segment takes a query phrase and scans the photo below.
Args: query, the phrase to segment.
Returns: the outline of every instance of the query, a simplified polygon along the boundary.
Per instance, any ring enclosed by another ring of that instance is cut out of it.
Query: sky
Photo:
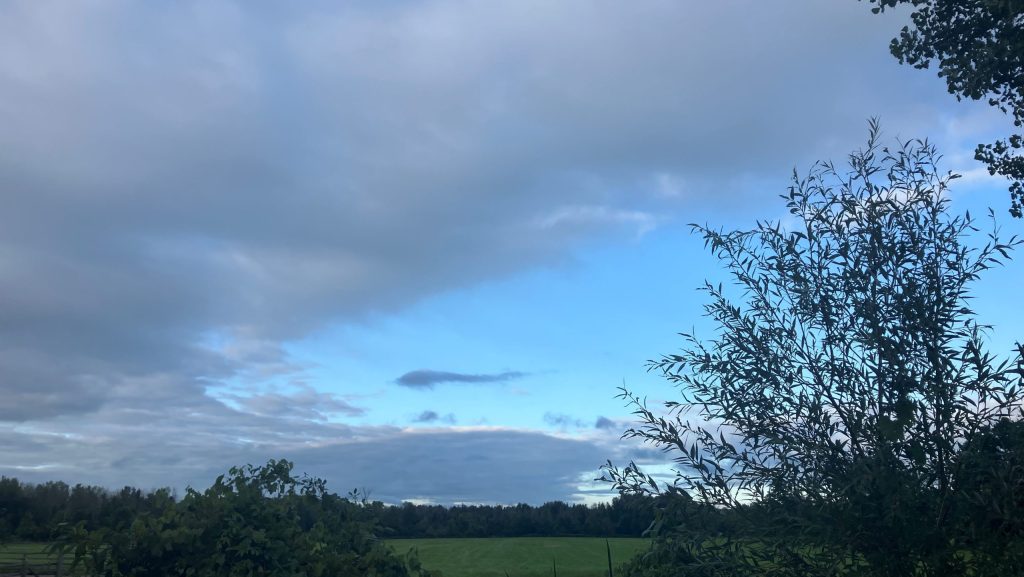
[[[785,217],[782,195],[794,170],[805,171],[817,160],[842,160],[866,140],[868,118],[880,117],[885,139],[929,138],[944,155],[945,168],[964,174],[950,193],[952,209],[980,214],[992,206],[1006,233],[1021,233],[1023,224],[1009,218],[1006,185],[973,160],[974,145],[1005,135],[1011,121],[983,103],[957,102],[934,73],[898,65],[887,45],[907,19],[904,11],[872,16],[867,2],[846,1],[378,0],[290,3],[210,0],[173,2],[7,0],[0,6],[0,473],[25,480],[201,489],[233,465],[285,458],[342,494],[356,487],[385,502],[500,503],[603,500],[613,493],[595,478],[607,460],[664,470],[666,455],[619,438],[633,417],[617,395],[621,386],[657,402],[678,394],[645,364],[680,347],[682,330],[711,335],[698,285],[727,278],[688,223],[733,229]],[[980,319],[993,324],[992,351],[1008,354],[1024,323],[1014,297],[1024,273],[1013,263],[984,277],[975,291]]]

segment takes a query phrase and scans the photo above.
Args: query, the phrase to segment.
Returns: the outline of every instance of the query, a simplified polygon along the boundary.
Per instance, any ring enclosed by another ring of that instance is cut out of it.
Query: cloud
[[[503,503],[577,499],[581,488],[598,475],[598,468],[608,457],[627,455],[619,445],[604,445],[592,440],[561,438],[537,432],[495,428],[435,429],[406,430],[393,427],[353,427],[333,423],[251,414],[212,401],[189,412],[102,407],[99,418],[83,426],[79,418],[56,419],[46,429],[0,425],[0,474],[35,482],[58,479],[73,483],[90,483],[114,488],[128,484],[145,488],[170,486],[180,491],[189,485],[202,488],[233,464],[262,463],[271,457],[294,460],[297,470],[327,479],[331,489],[343,494],[355,487],[371,489],[373,498],[395,503],[419,497],[441,503],[468,502]]]
[[[552,212],[538,219],[537,224],[542,228],[567,227],[565,226],[604,228],[610,225],[629,225],[636,230],[636,235],[641,236],[657,227],[657,219],[655,215],[646,212],[634,210],[612,209],[606,206],[570,206],[557,208]]]
[[[564,259],[582,241],[635,235],[705,205],[736,206],[737,180],[782,172],[805,157],[845,151],[854,135],[858,143],[867,113],[901,120],[900,130],[930,122],[931,102],[946,102],[944,91],[908,81],[884,48],[899,22],[873,17],[855,3],[808,3],[797,10],[714,2],[696,10],[662,1],[640,8],[612,3],[507,1],[473,4],[436,0],[416,3],[314,2],[287,10],[259,4],[186,2],[172,4],[4,2],[0,10],[0,201],[0,275],[4,297],[0,304],[0,419],[19,421],[93,412],[136,383],[175,382],[189,394],[230,381],[261,381],[300,371],[284,346],[332,323],[359,321],[379,311],[397,311],[430,295]],[[825,83],[808,70],[842,70]],[[900,86],[898,99],[870,87]]]
[[[599,416],[596,421],[594,425],[595,429],[617,429],[622,427],[614,421],[603,416]]]
[[[583,243],[625,238],[708,209],[754,207],[775,198],[749,186],[860,142],[866,115],[880,114],[893,134],[924,135],[948,97],[939,79],[895,64],[886,47],[902,21],[874,17],[857,2],[805,2],[788,9],[772,3],[632,3],[538,0],[306,3],[286,8],[264,3],[186,1],[169,3],[10,1],[0,3],[0,425],[0,445],[43,443],[54,451],[5,453],[0,462],[77,474],[114,466],[135,479],[202,478],[216,460],[250,454],[238,447],[304,447],[308,437],[288,433],[303,418],[336,435],[358,434],[334,422],[360,413],[345,400],[358,384],[314,384],[288,346],[320,330],[404,309],[430,296],[563,261]],[[416,370],[398,379],[405,386],[424,389],[441,382],[496,383],[524,377],[516,371],[489,376]],[[188,452],[202,435],[233,435],[242,439]],[[164,434],[156,437],[106,422],[141,420]],[[310,390],[270,389],[282,379],[309,382]],[[239,392],[228,411],[215,395],[226,388]]]
[[[414,419],[414,422],[421,423],[429,423],[437,421],[441,417],[434,411],[430,410],[426,410]]]
[[[471,374],[430,370],[415,370],[406,373],[396,379],[395,383],[402,386],[417,389],[432,389],[436,384],[453,383],[483,384],[494,383],[503,383],[525,377],[527,373],[516,371],[509,371],[492,374]]]
[[[560,413],[546,412],[543,417],[544,421],[549,425],[562,428],[573,427],[578,428],[584,428],[585,424],[580,420],[565,414]]]
[[[231,401],[244,411],[259,415],[307,419],[324,421],[336,415],[347,416],[361,416],[367,413],[365,409],[354,406],[333,394],[318,392],[308,386],[299,386],[299,390],[291,393],[270,393],[243,395],[221,395],[220,398]]]
[[[413,419],[413,423],[435,423],[440,422],[451,425],[456,424],[456,416],[452,413],[448,413],[444,415],[441,415],[435,411],[431,410],[425,410]]]
[[[558,499],[573,500],[580,487],[596,477],[606,450],[592,442],[557,438],[539,433],[508,430],[469,430],[398,435],[363,443],[338,443],[296,454],[296,463],[312,471],[324,473],[333,487],[364,486],[372,488],[375,498],[393,502],[408,498],[428,498],[436,502],[537,503]]]

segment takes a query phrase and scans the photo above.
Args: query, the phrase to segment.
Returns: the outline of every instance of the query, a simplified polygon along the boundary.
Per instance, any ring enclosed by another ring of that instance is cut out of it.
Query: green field
[[[605,538],[532,537],[528,538],[477,538],[397,539],[386,541],[397,553],[402,554],[415,547],[424,568],[443,571],[444,577],[505,577],[507,572],[508,577],[552,577],[552,562],[556,562],[558,577],[607,577],[607,559]],[[46,545],[41,543],[0,543],[0,574],[19,571],[23,554],[27,554],[30,566],[56,565],[56,554],[44,552]],[[648,539],[610,538],[613,565],[617,567],[648,546]]]
[[[8,543],[0,543],[0,553],[7,555],[19,555],[24,554],[35,555],[42,554],[46,551],[47,543],[21,542],[10,542]]]
[[[58,554],[46,551],[46,544],[40,543],[0,543],[0,574],[20,574],[23,567],[30,569],[35,573],[52,574],[56,572],[58,561]],[[61,566],[66,567],[67,563]]]
[[[556,562],[558,577],[606,577],[608,572],[605,538],[537,537],[532,538],[426,539],[398,539],[387,541],[398,553],[403,554],[412,548],[416,549],[424,568],[443,571],[444,577],[505,577],[506,573],[510,577],[552,577],[552,561]],[[648,539],[632,538],[613,538],[608,540],[611,546],[612,560],[616,567],[647,547],[649,543]]]

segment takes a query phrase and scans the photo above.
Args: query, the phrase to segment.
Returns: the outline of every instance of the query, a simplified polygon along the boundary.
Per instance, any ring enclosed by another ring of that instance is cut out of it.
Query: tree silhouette
[[[987,165],[990,174],[1006,176],[1011,182],[1011,215],[1022,218],[1024,206],[1024,158],[1020,155],[1024,140],[1019,130],[1024,123],[1024,0],[868,0],[876,5],[872,10],[877,13],[906,3],[913,7],[912,26],[906,26],[890,45],[892,53],[902,62],[924,70],[936,62],[939,76],[945,78],[949,92],[959,98],[984,99],[1012,117],[1017,133],[995,143],[978,145],[975,157]]]

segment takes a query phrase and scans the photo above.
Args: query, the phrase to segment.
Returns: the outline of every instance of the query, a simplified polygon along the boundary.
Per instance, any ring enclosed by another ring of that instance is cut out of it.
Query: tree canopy
[[[979,440],[994,433],[1004,419],[1020,417],[1024,347],[1011,359],[999,360],[985,350],[985,330],[971,310],[971,285],[989,268],[1004,262],[1020,240],[1001,238],[994,222],[983,243],[970,242],[980,223],[973,217],[949,212],[948,186],[956,175],[938,173],[936,149],[922,140],[882,146],[877,123],[872,123],[867,147],[850,155],[846,171],[824,162],[795,179],[784,199],[790,216],[786,222],[760,222],[753,230],[725,232],[694,224],[694,229],[731,274],[733,285],[706,283],[706,314],[718,328],[710,341],[686,333],[684,349],[650,363],[680,390],[681,399],[666,402],[662,413],[651,409],[637,395],[623,390],[640,422],[626,434],[670,451],[679,470],[671,491],[684,490],[701,502],[748,512],[744,540],[729,541],[696,534],[688,541],[670,530],[674,543],[688,543],[684,554],[666,554],[666,558],[691,560],[690,570],[702,563],[748,575],[770,566],[778,575],[977,575],[1023,562],[1003,548],[975,548],[976,533],[957,517],[972,482],[978,490],[994,490],[975,464],[994,444]],[[666,487],[631,464],[623,470],[609,468],[607,477],[625,491],[665,492]],[[982,502],[984,519],[1011,515]]]
[[[875,13],[904,4],[912,5],[912,26],[905,26],[898,37],[892,40],[890,49],[900,62],[924,69],[937,62],[939,76],[945,78],[949,91],[959,98],[984,99],[1012,117],[1017,133],[995,143],[978,145],[975,157],[986,164],[991,174],[1004,176],[1011,180],[1011,215],[1021,218],[1024,207],[1024,159],[1021,155],[1024,139],[1019,130],[1024,122],[1024,0],[869,0]]]
[[[369,575],[388,577],[427,576],[432,574],[422,569],[414,556],[401,560],[375,536],[376,521],[358,504],[328,492],[322,479],[293,476],[291,462],[273,460],[262,466],[234,467],[203,493],[191,488],[179,503],[165,495],[165,503],[124,521],[123,525],[88,530],[82,522],[67,528],[61,546],[74,552],[75,563],[89,575],[112,577],[155,577],[189,575],[197,577],[243,576],[362,577]]]

